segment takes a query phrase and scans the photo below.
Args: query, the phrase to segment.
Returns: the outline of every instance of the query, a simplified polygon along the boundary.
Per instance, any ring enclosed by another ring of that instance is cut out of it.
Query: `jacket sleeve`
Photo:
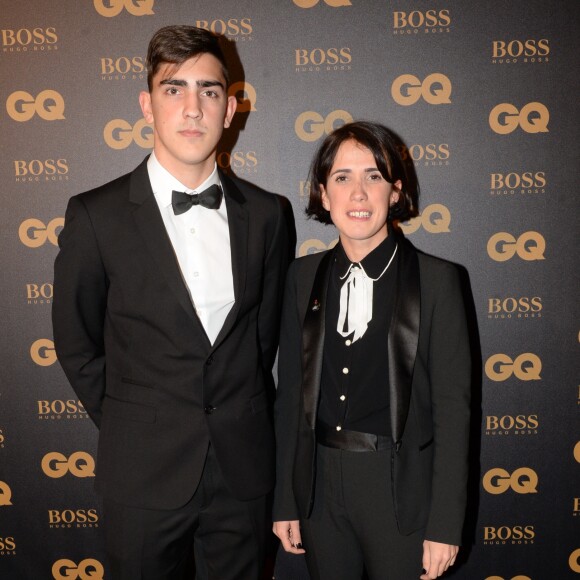
[[[298,262],[294,262],[289,269],[283,306],[278,367],[278,384],[275,407],[276,459],[276,484],[274,496],[273,521],[287,521],[300,519],[293,491],[293,475],[299,420],[302,376],[301,365],[301,328],[297,307],[296,274]]]
[[[429,348],[429,367],[434,440],[434,452],[431,494],[431,505],[425,539],[455,545],[460,545],[466,504],[468,467],[471,379],[470,350],[466,316],[457,268],[450,264],[444,264],[448,272],[441,272],[433,308]],[[422,284],[430,281],[421,280]]]
[[[71,385],[95,424],[100,426],[101,406],[105,389],[104,323],[106,310],[108,282],[92,223],[85,204],[78,196],[69,200],[65,218],[65,225],[59,236],[60,251],[56,259],[54,269],[54,296],[52,314],[55,347],[58,359]]]

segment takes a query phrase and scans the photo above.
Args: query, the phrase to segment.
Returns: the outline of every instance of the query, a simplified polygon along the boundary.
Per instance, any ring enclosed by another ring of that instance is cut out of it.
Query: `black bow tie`
[[[201,205],[209,209],[217,209],[220,207],[222,195],[222,191],[220,186],[215,184],[198,194],[189,194],[185,192],[172,190],[172,203],[174,214],[179,215],[186,212],[194,205]]]

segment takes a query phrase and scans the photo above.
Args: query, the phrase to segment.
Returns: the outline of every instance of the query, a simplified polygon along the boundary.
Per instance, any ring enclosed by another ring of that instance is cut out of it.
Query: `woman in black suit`
[[[286,551],[296,554],[304,553],[313,580],[355,580],[366,571],[371,580],[435,579],[454,564],[461,538],[466,499],[470,385],[469,341],[457,269],[453,264],[418,252],[394,227],[393,221],[404,221],[417,214],[417,204],[393,132],[376,123],[354,122],[335,130],[321,145],[312,164],[308,216],[336,227],[340,238],[336,248],[296,260],[288,273],[279,353],[279,384],[276,404],[277,476],[274,510],[274,530]]]

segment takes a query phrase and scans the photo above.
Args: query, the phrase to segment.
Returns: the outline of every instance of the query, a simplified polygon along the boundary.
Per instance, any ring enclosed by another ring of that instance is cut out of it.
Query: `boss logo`
[[[87,413],[81,402],[77,400],[54,400],[50,401],[46,400],[39,400],[37,403],[39,417],[48,418],[48,416],[59,416],[66,415],[75,417],[78,415],[86,415]]]
[[[106,57],[100,59],[101,65],[101,75],[115,75],[140,74],[146,72],[145,58],[138,56],[130,58],[126,57],[119,57],[115,59]]]
[[[204,20],[200,20],[196,21],[196,26],[212,32],[216,34],[225,36],[230,38],[235,37],[235,38],[240,37],[245,40],[254,32],[250,18],[244,18],[238,19],[234,18],[230,18],[226,20],[218,19],[210,21]]]
[[[490,113],[489,118],[489,124],[492,130],[497,133],[503,135],[509,134],[513,132],[519,127],[526,132],[531,134],[548,132],[548,124],[550,116],[549,112],[546,106],[538,102],[531,102],[523,106],[520,111],[513,105],[509,103],[501,103],[495,106]]]
[[[509,415],[505,415],[501,417],[491,415],[486,417],[486,434],[492,434],[507,435],[511,433],[523,435],[524,434],[537,434],[537,430],[539,425],[538,415],[519,415],[513,416]]]
[[[1,29],[3,47],[17,47],[21,48],[36,47],[47,45],[53,45],[57,43],[58,39],[55,27],[50,27],[46,28],[38,28],[30,29],[24,28],[16,30],[8,29]]]
[[[95,509],[77,509],[75,510],[69,509],[63,510],[48,510],[48,519],[50,527],[72,527],[74,524],[77,527],[97,527],[99,519],[98,515]]]
[[[487,377],[491,380],[498,382],[502,382],[510,378],[512,374],[522,381],[541,380],[542,363],[539,357],[532,353],[524,353],[519,355],[513,361],[508,355],[501,353],[490,356],[485,364],[485,370]]]
[[[508,232],[499,232],[491,236],[487,244],[487,251],[489,256],[495,261],[500,262],[504,262],[509,260],[517,254],[522,260],[528,261],[545,260],[544,254],[546,247],[546,242],[542,235],[537,232],[529,231],[520,235],[517,239]]]
[[[411,234],[415,232],[421,227],[427,232],[436,234],[441,233],[446,233],[450,231],[449,226],[450,226],[451,216],[449,209],[445,206],[441,204],[431,204],[425,208],[421,214],[405,223],[399,224],[403,232],[407,234]]]
[[[37,182],[44,178],[44,181],[68,180],[69,167],[66,159],[48,159],[44,160],[35,159],[31,160],[14,160],[14,172],[17,182],[29,182],[33,181]]]
[[[449,145],[445,143],[441,144],[429,144],[425,145],[415,144],[407,147],[402,145],[397,147],[401,155],[402,161],[407,161],[412,160],[417,165],[423,161],[425,166],[430,165],[448,165],[450,154]]]
[[[508,57],[515,59],[522,57],[544,57],[550,54],[549,39],[542,39],[538,40],[530,39],[522,41],[517,40],[505,41],[498,40],[492,42],[492,58],[496,59],[498,58],[502,59]]]
[[[231,85],[228,90],[228,96],[234,96],[238,103],[236,111],[239,113],[243,113],[252,111],[256,111],[257,94],[255,88],[248,82],[239,81]]]
[[[13,553],[16,549],[16,543],[14,537],[10,536],[8,537],[0,537],[0,555],[4,555],[8,553]]]
[[[28,302],[29,304],[36,303],[50,303],[53,296],[53,284],[49,283],[42,284],[26,284],[26,291]]]
[[[39,93],[36,97],[25,91],[14,91],[8,98],[6,102],[6,108],[9,115],[12,119],[18,122],[26,122],[33,118],[36,113],[42,119],[48,121],[62,120],[65,119],[64,115],[65,103],[63,97],[56,91],[48,89]]]
[[[55,562],[52,567],[52,575],[55,580],[73,580],[77,579],[84,580],[103,580],[104,574],[104,567],[97,559],[83,559],[78,565],[70,559],[60,559]]]
[[[401,29],[407,29],[407,32],[416,31],[421,28],[429,29],[443,27],[448,27],[451,23],[451,19],[449,10],[444,9],[439,11],[433,10],[421,11],[417,10],[409,12],[397,11],[393,12],[393,30],[403,32]]]
[[[11,501],[12,493],[11,489],[7,483],[0,481],[0,506],[8,506],[13,505]]]
[[[324,251],[333,247],[338,243],[338,238],[329,242],[331,243],[326,244],[322,241],[318,239],[310,239],[306,240],[300,245],[298,253],[300,257]]]
[[[483,536],[484,544],[504,544],[507,542],[514,544],[522,544],[533,543],[536,535],[533,525],[517,525],[513,526],[503,526],[497,527],[489,526],[485,526]]]
[[[526,172],[520,173],[512,172],[507,174],[497,173],[490,174],[490,192],[492,195],[496,194],[513,194],[518,190],[522,193],[545,193],[546,181],[546,172]]]
[[[501,494],[505,492],[510,488],[517,493],[524,494],[537,493],[538,477],[535,471],[525,466],[514,471],[511,475],[505,470],[501,468],[495,468],[488,471],[484,476],[482,482],[483,488],[489,493],[495,495]]]
[[[431,73],[422,82],[415,75],[405,74],[397,77],[392,84],[391,89],[391,94],[395,102],[404,106],[410,106],[418,102],[421,97],[429,104],[433,105],[450,104],[451,102],[450,97],[452,89],[451,83],[448,77],[440,73]]]
[[[326,49],[320,48],[315,48],[310,50],[306,49],[295,49],[295,65],[298,67],[317,66],[326,65],[330,66],[339,65],[349,65],[352,61],[351,49],[346,46],[341,48],[330,48]]]
[[[74,476],[79,478],[94,477],[95,461],[87,452],[78,451],[71,454],[69,458],[58,452],[50,452],[43,457],[41,465],[43,471],[49,478],[59,478],[64,476],[69,472]]]
[[[154,15],[153,6],[155,0],[93,0],[94,6],[97,12],[102,16],[110,18],[117,16],[125,9],[129,13],[134,16]]]
[[[235,151],[231,153],[227,152],[220,152],[217,156],[217,163],[220,168],[225,169],[231,168],[232,169],[239,172],[254,172],[258,164],[257,156],[255,151],[241,152],[243,151]]]
[[[58,235],[64,224],[64,218],[61,217],[52,219],[47,225],[40,220],[33,218],[28,219],[22,222],[18,231],[21,242],[26,246],[32,248],[37,248],[43,245],[48,241],[52,244],[58,246]]]
[[[488,299],[488,318],[510,318],[513,316],[519,318],[536,317],[541,317],[542,305],[542,301],[541,297],[508,297],[503,299],[497,298],[492,298]]]
[[[325,117],[314,111],[306,111],[300,114],[297,118],[294,126],[296,134],[302,141],[313,142],[321,138],[324,134],[328,134],[340,126],[353,121],[352,115],[344,110],[335,110]]]
[[[348,6],[352,6],[352,2],[349,0],[322,0],[324,4],[333,8]],[[294,4],[301,8],[311,8],[318,4],[321,0],[293,0]]]
[[[154,138],[152,125],[148,124],[144,118],[136,122],[134,126],[122,119],[114,119],[108,122],[103,131],[103,136],[106,144],[111,148],[117,150],[127,149],[134,141],[139,147],[147,149],[153,147]]]

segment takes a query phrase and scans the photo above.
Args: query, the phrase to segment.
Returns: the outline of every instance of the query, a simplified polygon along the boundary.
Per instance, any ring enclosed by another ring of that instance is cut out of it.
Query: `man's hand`
[[[442,576],[447,569],[454,564],[460,547],[427,540],[423,541],[423,554],[422,565],[426,572],[420,576],[420,580],[432,580]]]
[[[297,519],[292,521],[282,521],[274,522],[273,527],[273,532],[280,540],[285,551],[295,554],[304,554],[306,550],[302,549],[302,543],[299,522]]]

